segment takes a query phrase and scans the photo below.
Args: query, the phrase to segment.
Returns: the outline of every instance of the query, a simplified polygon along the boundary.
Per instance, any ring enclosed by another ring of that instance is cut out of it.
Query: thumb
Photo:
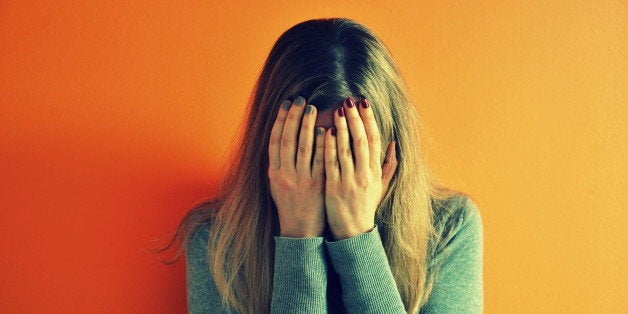
[[[386,154],[382,168],[382,175],[383,191],[386,191],[391,180],[396,170],[398,163],[396,156],[396,141],[392,140],[389,144],[387,148]]]

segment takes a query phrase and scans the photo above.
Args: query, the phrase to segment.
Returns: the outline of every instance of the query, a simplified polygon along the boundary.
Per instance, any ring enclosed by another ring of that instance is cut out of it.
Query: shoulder
[[[200,257],[204,257],[206,252],[207,244],[210,234],[210,225],[207,223],[203,223],[191,229],[189,234],[188,239],[186,246],[186,256],[189,258]]]
[[[433,289],[427,302],[419,313],[483,313],[483,253],[482,216],[476,203],[469,196],[457,196],[441,202],[435,210],[438,211],[438,230],[441,234],[441,238],[436,241],[437,250],[432,256],[429,265],[430,277],[434,279]]]
[[[439,255],[442,253],[450,253],[455,250],[459,252],[474,253],[481,253],[483,244],[483,221],[481,212],[474,200],[470,196],[459,195],[443,201],[435,211],[435,216],[434,223],[436,231],[440,237],[433,243],[434,255]]]
[[[459,221],[459,225],[460,229],[468,230],[466,232],[475,231],[479,231],[478,228],[482,228],[482,216],[480,211],[477,205],[472,198],[467,196],[463,197],[460,197],[461,199],[459,208],[457,209],[458,213],[456,217]]]
[[[476,228],[482,226],[482,215],[476,203],[471,197],[464,195],[457,195],[436,203],[433,202],[434,216],[434,224],[437,230],[444,234],[454,231],[458,231],[463,227],[467,227],[474,224]]]

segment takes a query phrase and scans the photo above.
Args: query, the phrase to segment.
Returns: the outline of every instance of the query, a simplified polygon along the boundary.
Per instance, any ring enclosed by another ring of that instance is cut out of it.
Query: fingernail
[[[316,133],[317,131],[317,135],[322,135],[324,133],[323,128],[319,128],[321,127],[317,128]]]
[[[353,108],[355,105],[354,101],[349,97],[348,99],[347,97],[347,103],[349,108]]]
[[[303,97],[299,96],[298,96],[295,101],[295,105],[300,106],[304,104],[305,100]]]
[[[344,109],[345,108],[341,107],[337,110],[339,110],[339,115],[340,117],[344,117],[345,116]]]
[[[310,114],[312,112],[313,106],[311,105],[307,105],[306,108],[305,112],[306,114]]]
[[[332,136],[335,136],[336,134],[336,129],[337,128],[333,127],[332,126],[331,131]]]
[[[366,99],[367,98],[363,98],[360,102],[363,108],[368,108],[370,105]]]
[[[282,108],[285,110],[289,109],[291,105],[291,101],[287,100],[284,100],[282,104]]]

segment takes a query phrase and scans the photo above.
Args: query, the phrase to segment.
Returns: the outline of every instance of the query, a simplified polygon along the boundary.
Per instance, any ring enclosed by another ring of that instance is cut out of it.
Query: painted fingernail
[[[291,101],[287,100],[284,100],[282,104],[282,108],[285,110],[288,110],[289,109],[291,105]]]
[[[319,127],[318,129],[317,127],[316,133],[317,131],[317,135],[322,135],[324,133],[324,129]]]
[[[335,136],[336,134],[336,129],[337,128],[333,127],[332,126],[331,131],[332,136]]]
[[[295,105],[300,106],[304,104],[305,100],[303,97],[299,96],[298,96],[295,101]]]
[[[313,106],[311,105],[307,105],[306,108],[305,112],[306,114],[310,114],[312,112],[313,108]]]
[[[368,108],[370,104],[368,102],[366,99],[367,98],[363,98],[360,102],[363,108]]]
[[[344,117],[345,116],[344,109],[345,108],[341,107],[338,109],[338,112],[340,117]]]
[[[349,108],[353,108],[355,105],[354,101],[349,97],[348,99],[347,97],[347,104]]]

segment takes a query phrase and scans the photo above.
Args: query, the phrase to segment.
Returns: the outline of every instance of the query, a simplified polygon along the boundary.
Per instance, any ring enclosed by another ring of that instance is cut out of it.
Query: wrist
[[[355,236],[373,231],[376,225],[374,223],[373,225],[366,227],[356,227],[348,228],[342,231],[336,232],[335,233],[332,229],[332,234],[335,241],[343,240],[346,239],[351,238]]]
[[[324,234],[323,230],[319,231],[312,231],[300,229],[287,229],[283,230],[280,230],[280,236],[282,237],[299,238],[303,238],[320,237]]]
[[[320,237],[322,236],[322,232],[321,234],[315,233],[308,233],[301,232],[297,233],[281,233],[280,235],[281,237],[296,238],[307,238]]]
[[[301,224],[297,223],[297,224],[293,223],[289,224],[280,222],[279,227],[279,236],[286,237],[297,238],[301,238],[320,237],[324,234],[325,227],[324,221],[323,223],[317,223],[313,225],[311,222]]]

